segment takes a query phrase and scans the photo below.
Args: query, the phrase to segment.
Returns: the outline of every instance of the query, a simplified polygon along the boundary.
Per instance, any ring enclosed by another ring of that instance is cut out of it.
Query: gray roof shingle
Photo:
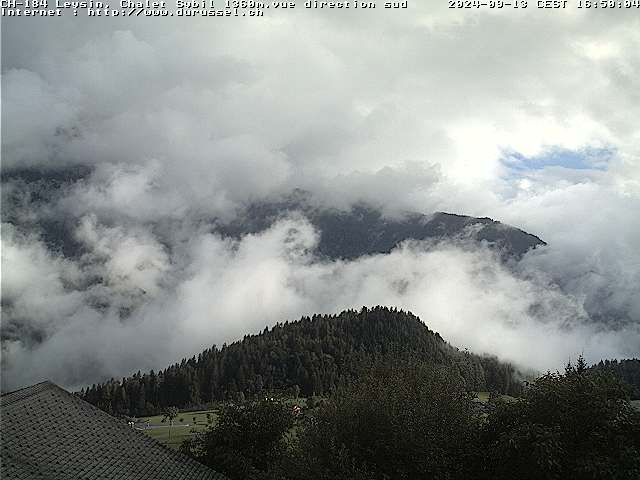
[[[44,382],[0,396],[1,454],[1,472],[3,480],[143,480],[150,479],[185,480],[225,480],[223,476],[176,451],[172,450],[50,382]]]

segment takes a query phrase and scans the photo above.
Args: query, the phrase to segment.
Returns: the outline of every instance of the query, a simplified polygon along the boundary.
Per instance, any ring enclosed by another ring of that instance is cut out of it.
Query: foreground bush
[[[180,449],[185,453],[225,474],[232,480],[245,480],[277,478],[277,467],[285,456],[287,447],[286,438],[294,423],[294,416],[290,405],[278,400],[264,399],[257,401],[244,402],[237,404],[228,404],[220,410],[217,424],[204,433],[184,442]]]
[[[469,396],[465,391],[463,380],[446,369],[434,369],[409,363],[390,366],[381,365],[372,370],[354,385],[340,392],[308,418],[300,433],[297,449],[297,478],[316,479],[408,479],[421,478],[440,479],[465,478],[468,455],[477,431],[478,417]]]
[[[481,477],[494,480],[519,478],[524,480],[557,479],[567,480],[608,479],[640,480],[640,414],[627,402],[628,390],[612,375],[588,371],[580,359],[577,369],[569,365],[564,375],[549,373],[538,379],[517,402],[498,404],[482,432],[479,472]]]
[[[627,388],[611,374],[589,371],[581,361],[576,368],[568,366],[564,374],[547,373],[526,389],[521,398],[508,402],[498,399],[482,407],[465,391],[463,379],[454,371],[444,368],[429,368],[412,361],[391,363],[380,363],[363,374],[352,385],[340,389],[328,399],[315,403],[297,421],[289,404],[276,401],[247,402],[225,407],[216,426],[194,440],[185,443],[184,451],[233,479],[312,480],[458,480],[586,480],[591,479],[640,480],[640,414],[629,405]]]

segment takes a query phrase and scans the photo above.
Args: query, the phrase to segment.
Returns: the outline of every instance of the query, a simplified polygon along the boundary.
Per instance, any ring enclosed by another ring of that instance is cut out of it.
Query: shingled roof
[[[178,452],[167,447],[50,382],[43,382],[2,396],[0,400],[1,420],[1,478],[9,480],[107,480],[111,479],[128,480],[162,479],[173,480],[225,480],[223,476]]]

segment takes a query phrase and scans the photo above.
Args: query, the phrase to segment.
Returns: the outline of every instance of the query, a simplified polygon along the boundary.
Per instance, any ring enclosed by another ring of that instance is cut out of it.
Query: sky
[[[274,323],[306,315],[381,304],[409,309],[452,344],[542,371],[559,368],[582,352],[589,361],[640,356],[640,17],[635,10],[537,9],[449,9],[446,2],[410,2],[406,10],[272,10],[260,18],[23,18],[2,19],[2,143],[3,201],[2,248],[2,385],[6,390],[48,378],[70,389],[168,364],[212,345],[234,341]],[[506,267],[489,249],[457,239],[435,245],[407,242],[391,253],[347,261],[324,261],[311,254],[319,234],[304,217],[294,214],[263,232],[231,240],[212,233],[211,222],[240,219],[246,205],[287,195],[295,189],[307,190],[318,206],[345,209],[360,201],[374,205],[392,218],[409,211],[428,213],[439,211],[493,218],[533,233],[549,244]],[[20,183],[10,173],[30,169],[64,172],[61,183],[45,203],[39,200],[51,185]],[[46,243],[42,226],[52,220],[65,222],[80,253],[63,252]],[[87,167],[79,178],[64,173],[77,166]]]

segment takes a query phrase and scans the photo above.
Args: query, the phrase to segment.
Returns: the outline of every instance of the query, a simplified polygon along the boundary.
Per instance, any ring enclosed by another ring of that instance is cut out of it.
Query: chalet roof
[[[1,426],[1,478],[9,480],[107,480],[111,479],[128,480],[162,479],[173,480],[225,480],[223,476],[178,452],[167,447],[50,382],[44,382],[0,396]]]

